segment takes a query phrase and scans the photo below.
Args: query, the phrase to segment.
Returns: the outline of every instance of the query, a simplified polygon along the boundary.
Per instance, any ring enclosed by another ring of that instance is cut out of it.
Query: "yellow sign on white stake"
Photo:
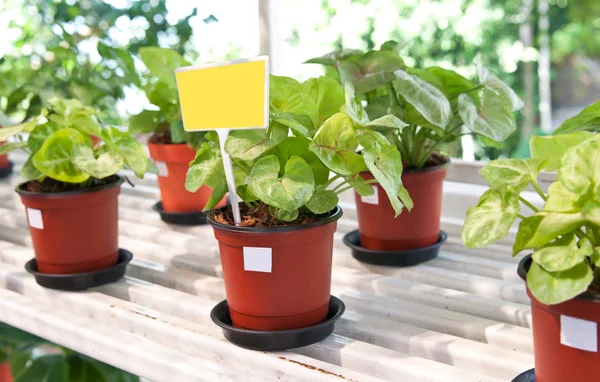
[[[267,128],[269,124],[269,76],[268,57],[263,56],[253,58],[178,68],[175,73],[176,77],[184,129],[190,131],[216,130],[219,136],[220,145],[229,193],[229,197],[236,225],[240,225],[241,219],[239,205],[231,159],[225,151],[224,146],[230,130],[237,129]]]
[[[269,113],[268,56],[260,57],[179,68],[176,72],[176,78],[184,127],[185,131],[194,131],[224,129],[267,128],[269,119]]]

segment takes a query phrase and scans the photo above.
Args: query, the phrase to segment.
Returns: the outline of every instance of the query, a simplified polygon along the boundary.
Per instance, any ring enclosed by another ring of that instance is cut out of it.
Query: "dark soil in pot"
[[[123,179],[117,175],[98,182],[90,188],[78,189],[72,185],[61,185],[49,180],[42,182],[29,182],[19,185],[16,189],[25,207],[37,263],[40,272],[54,274],[70,274],[94,271],[110,267],[117,263],[118,255],[118,197]]]
[[[160,139],[155,135],[149,140],[148,145],[150,155],[159,171],[158,178],[158,182],[161,194],[162,207],[165,212],[184,212],[199,211],[203,209],[211,195],[212,191],[209,187],[204,186],[194,193],[187,191],[185,187],[186,176],[189,168],[189,163],[194,160],[196,152],[191,147],[186,144],[173,144],[162,142],[167,141],[166,136],[160,134]],[[225,197],[218,206],[225,205],[226,201]],[[170,142],[170,135],[168,135],[168,142]]]
[[[413,209],[409,212],[405,209],[397,218],[383,188],[377,183],[372,184],[375,191],[373,195],[365,197],[355,194],[357,209],[357,214],[361,245],[367,249],[384,251],[405,250],[427,247],[433,245],[438,241],[440,230],[440,222],[443,192],[443,184],[449,164],[450,164],[448,157],[446,162],[436,166],[419,169],[409,168],[404,170],[402,177],[403,185],[408,191],[414,203]],[[374,178],[368,171],[360,174],[366,181]]]
[[[600,354],[597,347],[600,342],[600,332],[598,328],[600,321],[600,295],[592,293],[584,293],[571,300],[555,305],[547,305],[540,302],[526,289],[531,301],[535,364],[535,374],[537,382],[564,382],[568,381],[587,382],[600,382]],[[525,280],[531,261],[530,254],[521,260],[518,270],[519,275]]]
[[[217,222],[214,217],[223,214],[225,208],[209,216],[209,223],[214,227],[214,233],[219,245],[227,298],[231,318],[234,326],[247,329],[269,331],[295,329],[315,325],[326,318],[329,309],[332,261],[333,236],[342,213],[339,207],[326,216],[307,223],[281,227],[238,227]]]

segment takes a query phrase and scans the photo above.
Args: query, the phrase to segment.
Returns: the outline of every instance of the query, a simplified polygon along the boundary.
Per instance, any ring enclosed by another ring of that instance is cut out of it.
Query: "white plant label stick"
[[[228,129],[218,129],[217,132],[219,137],[220,145],[221,152],[223,161],[224,169],[229,192],[229,198],[234,217],[234,222],[236,226],[239,226],[241,222],[241,216],[239,207],[239,203],[231,159],[225,150],[225,142],[229,134],[230,130]]]

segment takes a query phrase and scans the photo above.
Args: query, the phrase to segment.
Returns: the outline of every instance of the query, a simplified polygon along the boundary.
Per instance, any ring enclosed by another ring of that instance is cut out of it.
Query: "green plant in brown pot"
[[[336,69],[345,88],[346,112],[356,124],[368,127],[384,136],[401,154],[403,170],[401,179],[390,179],[403,187],[397,189],[413,198],[414,207],[408,212],[409,208],[387,191],[381,182],[374,183],[372,193],[356,192],[356,200],[361,246],[370,250],[389,251],[407,250],[431,246],[440,240],[440,220],[443,182],[450,159],[442,154],[442,148],[465,134],[475,134],[490,145],[498,145],[516,130],[514,112],[524,105],[514,92],[495,75],[481,65],[477,65],[477,78],[472,81],[453,71],[436,66],[425,68],[409,68],[397,52],[398,44],[390,41],[383,44],[380,49],[366,52],[351,50],[333,52],[306,62],[326,65]],[[346,180],[360,177],[366,180],[374,179],[372,172],[345,168]],[[346,151],[345,140],[337,140],[334,150]],[[327,164],[331,163],[325,150],[317,155]],[[372,123],[383,118],[391,122],[393,116],[393,123]]]

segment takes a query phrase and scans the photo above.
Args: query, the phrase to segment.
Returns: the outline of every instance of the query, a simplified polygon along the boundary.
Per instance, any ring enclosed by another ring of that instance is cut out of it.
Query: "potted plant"
[[[401,154],[403,168],[402,179],[395,180],[404,194],[410,195],[414,203],[404,205],[379,182],[374,182],[372,195],[356,192],[356,198],[360,245],[370,250],[385,251],[401,251],[427,247],[438,242],[440,235],[440,220],[443,183],[450,158],[441,154],[442,147],[465,134],[477,134],[485,143],[497,145],[517,129],[513,111],[520,109],[523,104],[512,90],[482,65],[477,65],[478,80],[471,81],[454,71],[435,66],[426,68],[409,68],[397,53],[398,44],[389,40],[378,50],[363,52],[352,50],[337,51],[306,62],[322,64],[336,69],[341,81],[346,87],[346,110],[356,123],[369,125],[369,121],[380,119],[386,115],[393,115],[402,122],[391,126],[372,125],[372,129],[384,135]],[[374,174],[363,170],[359,176],[370,182]],[[405,206],[409,212],[399,216]]]
[[[148,163],[143,146],[132,136],[113,127],[101,128],[95,117],[95,110],[85,106],[76,100],[53,99],[37,118],[23,124],[0,129],[0,141],[6,141],[8,137],[24,132],[29,133],[27,140],[13,143],[11,149],[23,149],[29,156],[20,173],[24,182],[15,188],[25,206],[38,268],[41,273],[58,274],[70,274],[94,271],[114,266],[118,258],[118,208],[117,199],[123,179],[116,174],[125,167],[131,168],[139,178],[144,176]],[[91,136],[101,137],[103,144],[92,145]]]
[[[521,260],[518,271],[527,284],[527,292],[531,299],[534,343],[535,373],[537,380],[547,382],[572,381],[600,381],[600,370],[597,366],[600,361],[598,327],[600,320],[600,172],[600,136],[583,130],[587,128],[597,129],[597,122],[600,117],[600,101],[584,110],[581,114],[565,122],[557,131],[560,135],[532,138],[530,142],[532,159],[501,159],[490,162],[480,172],[491,188],[481,196],[477,205],[469,209],[462,233],[462,240],[469,248],[486,246],[507,235],[515,219],[521,219],[513,248],[513,256],[527,249],[534,252]],[[538,173],[543,170],[557,171],[557,180],[550,185],[547,194],[542,191],[537,182]],[[545,203],[541,209],[523,197],[522,192],[530,183]],[[525,216],[521,203],[534,212],[531,216]]]
[[[0,365],[0,382],[13,382],[45,381],[52,382],[75,382],[79,381],[92,382],[138,382],[140,378],[131,374],[78,353],[66,348],[61,347],[43,339],[0,322],[0,362],[6,362]]]
[[[11,150],[11,145],[4,142],[0,142],[0,179],[8,177],[12,172],[12,163],[10,162],[6,153]],[[2,127],[0,124],[0,130]]]
[[[163,211],[173,213],[198,212],[204,208],[212,191],[207,187],[201,187],[195,193],[188,192],[185,188],[185,179],[189,164],[194,158],[195,152],[205,140],[204,133],[192,133],[184,131],[177,91],[175,76],[175,69],[190,64],[180,54],[173,50],[154,47],[144,47],[139,50],[140,57],[149,71],[149,75],[144,78],[145,82],[143,89],[148,99],[157,109],[143,111],[131,119],[128,130],[132,133],[152,133],[147,143],[150,155],[158,171],[158,182],[161,194],[161,206]]]
[[[224,145],[236,171],[237,193],[243,201],[240,205],[242,221],[239,227],[233,224],[231,206],[213,210],[208,218],[219,244],[229,310],[234,326],[248,329],[274,331],[307,327],[323,321],[327,317],[330,298],[333,235],[342,212],[337,205],[339,193],[351,188],[370,191],[369,181],[347,175],[367,169],[394,195],[398,195],[401,165],[400,155],[384,136],[362,124],[357,123],[347,114],[339,111],[344,103],[344,93],[336,81],[327,77],[312,78],[301,84],[292,78],[270,76],[270,124],[268,129],[232,131]],[[192,193],[205,184],[214,190],[205,209],[214,208],[227,189],[217,134],[209,131],[187,174],[186,187]],[[392,115],[374,124],[390,125],[399,122]],[[333,187],[335,180],[346,178],[350,184]],[[360,143],[364,148],[361,153],[354,152]]]

